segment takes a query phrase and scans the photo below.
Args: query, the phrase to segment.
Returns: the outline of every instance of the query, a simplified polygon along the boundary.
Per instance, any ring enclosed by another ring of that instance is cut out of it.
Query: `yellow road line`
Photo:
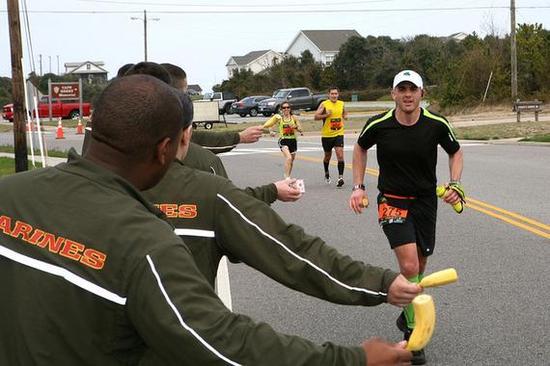
[[[545,238],[550,239],[550,234],[537,229],[531,227],[522,223],[501,215],[495,213],[471,203],[467,203],[467,207],[483,213],[506,222],[512,225],[523,229]]]
[[[530,224],[541,228],[547,231],[550,231],[550,225],[547,225],[534,220],[530,219],[518,214],[489,204],[472,198],[468,198],[468,203],[473,203],[477,205],[486,207],[504,214],[526,222]]]
[[[550,225],[545,224],[538,221],[504,209],[470,197],[467,198],[467,207],[468,207],[492,217],[498,219],[547,239],[550,239]],[[323,160],[319,158],[314,158],[306,156],[297,156],[296,159],[304,160],[314,162],[322,162]],[[380,174],[377,169],[367,168],[365,171],[366,173],[376,177]],[[352,170],[352,164],[346,164],[346,168]],[[336,166],[337,162],[331,160],[330,164]]]

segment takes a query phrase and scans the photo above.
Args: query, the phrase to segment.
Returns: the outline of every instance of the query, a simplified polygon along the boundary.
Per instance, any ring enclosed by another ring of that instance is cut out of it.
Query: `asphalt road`
[[[463,180],[471,205],[459,216],[448,206],[440,205],[438,217],[438,237],[435,254],[429,261],[429,272],[450,267],[457,268],[460,282],[445,287],[426,290],[435,297],[438,320],[434,336],[426,351],[430,365],[550,365],[550,267],[547,262],[550,255],[550,146],[481,144],[463,144],[465,152],[465,168]],[[318,343],[329,341],[346,345],[358,345],[366,338],[377,336],[397,342],[401,335],[393,323],[400,310],[390,305],[367,308],[335,305],[300,294],[281,286],[243,264],[230,264],[229,271],[234,311],[244,313],[259,321],[265,321],[281,332],[300,335]],[[317,136],[301,137],[293,175],[305,180],[307,194],[296,203],[276,203],[272,206],[286,221],[302,225],[308,233],[320,236],[329,244],[358,260],[395,269],[396,263],[383,234],[376,223],[376,210],[371,206],[363,215],[355,215],[347,207],[351,181],[351,169],[346,168],[344,189],[339,190],[323,183],[320,141]],[[282,161],[275,139],[265,138],[259,143],[241,146],[222,158],[233,181],[240,186],[254,186],[281,179],[283,170]],[[72,145],[80,152],[82,137],[66,131],[65,140],[55,140],[53,132],[47,132],[47,148],[67,149]],[[366,182],[371,202],[375,199],[376,177],[367,174]],[[448,175],[446,160],[442,151],[439,164],[439,177],[444,181]],[[356,137],[350,134],[347,138],[346,162],[351,163],[351,146]],[[12,144],[13,134],[0,134],[0,144]],[[369,154],[369,168],[376,168],[375,152]],[[336,165],[330,169],[336,176]]]
[[[457,268],[459,283],[440,288],[426,290],[436,299],[437,323],[434,337],[426,351],[430,365],[548,365],[550,357],[550,268],[548,261],[550,249],[550,196],[548,189],[550,178],[550,146],[466,144],[463,182],[473,203],[462,215],[458,215],[448,206],[440,205],[438,217],[438,237],[435,254],[429,261],[429,272],[451,267]],[[401,335],[393,323],[400,310],[390,305],[367,308],[335,305],[300,294],[283,287],[244,265],[230,264],[229,271],[234,311],[246,314],[259,321],[265,321],[281,332],[300,335],[319,343],[327,341],[348,345],[357,345],[369,337],[378,336],[397,342]],[[346,186],[341,191],[323,182],[320,144],[317,137],[300,139],[298,156],[293,175],[305,180],[307,194],[296,203],[277,203],[272,206],[286,221],[302,225],[308,233],[317,235],[342,252],[365,262],[395,269],[397,265],[382,232],[376,222],[376,210],[371,206],[363,215],[355,215],[346,206],[350,193],[351,171],[348,167],[345,172]],[[247,151],[243,147],[222,158],[233,181],[240,186],[253,186],[280,179],[283,171],[282,159],[276,148],[275,140],[265,139]],[[366,182],[371,202],[375,199],[376,177],[367,174]],[[439,175],[443,181],[448,176],[446,159],[441,151]],[[369,167],[376,168],[375,156],[372,152],[369,157]],[[347,163],[351,163],[351,150],[346,152]],[[336,166],[331,166],[332,175],[336,176]]]

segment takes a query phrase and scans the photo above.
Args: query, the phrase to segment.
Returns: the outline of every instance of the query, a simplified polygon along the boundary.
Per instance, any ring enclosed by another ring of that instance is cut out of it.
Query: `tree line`
[[[423,76],[430,99],[443,107],[476,105],[482,102],[487,89],[486,101],[490,103],[511,102],[511,73],[510,40],[509,36],[488,35],[482,38],[474,32],[461,41],[425,35],[419,35],[409,39],[396,40],[386,36],[351,37],[340,49],[332,64],[327,67],[315,61],[311,52],[306,50],[298,57],[289,56],[280,62],[258,74],[245,70],[235,72],[233,76],[214,87],[214,91],[230,91],[241,97],[261,94],[270,95],[276,89],[291,87],[305,86],[315,91],[324,91],[331,86],[338,86],[342,91],[342,96],[347,100],[352,93],[358,95],[360,100],[373,100],[388,96],[393,76],[399,71],[406,68],[414,69]],[[518,98],[527,99],[550,100],[550,32],[536,23],[518,25],[516,34],[518,67]],[[54,81],[77,81],[76,76],[61,76],[53,74],[37,75],[31,73],[30,78],[43,94],[47,94],[47,79]],[[11,102],[11,78],[0,77],[0,107]],[[93,102],[105,85],[83,83],[83,100]]]
[[[231,78],[214,87],[218,91],[231,91],[240,96],[259,94],[269,94],[278,88],[305,86],[319,92],[331,86],[337,86],[344,91],[344,95],[359,94],[361,100],[369,100],[388,95],[393,76],[402,69],[413,69],[422,75],[431,99],[443,107],[480,104],[486,94],[486,101],[492,103],[511,102],[511,49],[509,36],[488,35],[482,38],[474,32],[461,41],[419,34],[413,38],[397,40],[386,36],[351,37],[340,49],[332,64],[326,67],[315,61],[311,53],[306,50],[299,58],[290,56],[259,74],[248,71],[237,71]],[[518,94],[519,99],[548,99],[550,91],[550,32],[538,24],[521,24],[517,26]]]

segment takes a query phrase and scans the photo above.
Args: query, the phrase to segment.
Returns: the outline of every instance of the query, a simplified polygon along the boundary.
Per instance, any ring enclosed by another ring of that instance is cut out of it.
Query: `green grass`
[[[48,150],[48,154],[46,154],[50,157],[59,157],[64,158],[68,156],[68,152],[54,149],[52,150]],[[0,145],[0,152],[9,153],[14,153],[14,148],[13,146],[5,145]],[[39,155],[40,153],[41,152],[37,149],[34,150],[35,155]],[[26,153],[30,154],[30,149],[28,148]]]
[[[15,160],[11,158],[5,157],[0,157],[0,176],[3,176],[10,175],[15,173]],[[30,162],[28,164],[29,170],[34,169],[41,168],[41,164],[37,162],[37,167],[33,167]]]
[[[531,141],[548,142],[548,136],[550,136],[550,122],[516,122],[497,124],[476,126],[455,128],[455,133],[459,139],[470,140],[491,140],[517,138],[522,139],[522,141]],[[536,137],[538,140],[531,140]]]
[[[526,138],[520,140],[520,141],[539,142],[543,142],[550,143],[550,133],[546,134],[540,134],[534,135],[530,137],[526,137]]]

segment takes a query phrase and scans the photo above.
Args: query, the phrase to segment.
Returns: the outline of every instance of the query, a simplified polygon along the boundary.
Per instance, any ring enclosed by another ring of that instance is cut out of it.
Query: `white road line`
[[[218,154],[218,156],[236,156],[241,155],[262,154],[278,153],[280,149],[276,147],[267,147],[265,148],[237,148],[229,152]],[[316,147],[306,147],[300,146],[306,143],[301,141],[298,149],[298,153],[321,152],[322,148],[320,143],[306,142],[310,144],[316,145]],[[466,143],[462,142],[461,145],[462,147],[483,146],[489,146],[488,144],[482,143]],[[354,145],[344,146],[344,151],[353,151]],[[375,151],[377,146],[374,146],[371,150]]]

